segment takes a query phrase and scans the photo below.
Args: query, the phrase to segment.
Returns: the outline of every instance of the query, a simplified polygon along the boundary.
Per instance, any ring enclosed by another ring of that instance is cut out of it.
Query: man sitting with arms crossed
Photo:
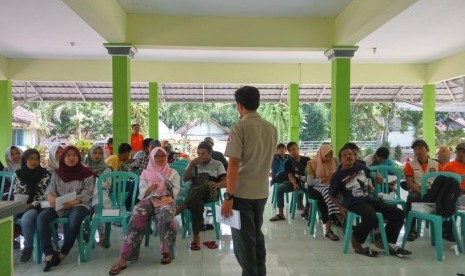
[[[382,213],[384,218],[387,222],[385,228],[390,254],[397,256],[411,255],[411,252],[395,246],[401,229],[404,223],[405,216],[403,211],[392,205],[381,202],[372,194],[373,188],[370,182],[370,178],[376,176],[376,173],[372,173],[366,166],[356,161],[356,159],[350,147],[344,146],[339,152],[339,157],[341,164],[341,169],[337,170],[332,176],[329,191],[331,198],[338,208],[343,216],[346,216],[348,210],[357,214],[362,217],[361,221],[354,229],[351,239],[353,247],[356,253],[366,256],[374,257],[379,254],[367,247],[363,249],[362,245],[365,241],[369,233],[378,226],[378,220],[376,212]],[[378,233],[375,240],[375,246],[383,250],[383,245]],[[344,205],[340,204],[338,196],[342,194]],[[376,177],[378,183],[382,182],[382,178]]]
[[[204,203],[212,200],[211,192],[226,187],[226,172],[222,163],[219,161],[212,159],[212,147],[207,143],[203,142],[198,145],[197,151],[198,157],[192,160],[189,164],[183,176],[183,181],[191,181],[191,187],[188,195],[183,204],[177,208],[176,215],[181,213],[184,209],[189,208],[192,214],[192,218],[193,240],[190,247],[191,250],[200,250],[200,238],[199,234],[201,224],[203,220]],[[209,175],[209,179],[203,183],[196,183],[202,178],[205,173]],[[215,248],[218,246],[214,243],[203,242],[208,248]],[[215,201],[219,199],[217,195]]]

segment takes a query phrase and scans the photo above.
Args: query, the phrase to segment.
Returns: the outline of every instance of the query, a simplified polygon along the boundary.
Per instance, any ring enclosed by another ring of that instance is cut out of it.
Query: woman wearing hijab
[[[16,171],[15,185],[14,188],[15,201],[22,201],[26,203],[26,211],[18,215],[20,219],[22,233],[24,237],[24,247],[21,254],[20,261],[23,263],[29,261],[31,257],[33,248],[33,237],[36,227],[36,219],[41,210],[40,203],[41,201],[45,200],[45,192],[50,182],[50,175],[48,171],[40,166],[40,153],[35,149],[27,149],[24,153],[21,159],[21,168]]]
[[[107,165],[103,157],[104,151],[102,147],[98,145],[93,145],[88,151],[85,165],[94,172],[94,177],[98,177],[105,173],[112,171],[112,168]],[[109,178],[103,183],[102,190],[103,190],[104,208],[109,208],[110,206],[109,192],[111,185],[111,179]],[[103,223],[98,225],[99,240],[99,244],[103,246],[105,241]],[[94,214],[98,205],[98,191],[95,187],[92,202],[92,208]]]
[[[6,169],[7,171],[15,173],[17,170],[21,168],[21,159],[23,152],[21,149],[15,146],[11,146],[10,148],[9,146],[5,152],[5,158],[7,166]]]
[[[51,146],[49,150],[48,161],[48,169],[52,172],[59,167],[59,161],[61,157],[63,149],[63,147],[62,146],[58,144],[55,144]]]
[[[179,190],[180,178],[176,170],[172,170],[168,164],[166,151],[160,147],[156,147],[150,153],[149,163],[146,169],[142,172],[139,185],[140,194],[138,198],[142,200],[135,207],[131,218],[128,225],[128,230],[122,242],[120,249],[120,255],[116,264],[112,266],[109,272],[110,275],[115,275],[127,267],[127,261],[129,257],[133,260],[138,258],[141,243],[145,233],[146,227],[149,222],[152,215],[154,216],[157,229],[160,234],[160,248],[162,256],[161,264],[169,264],[172,260],[172,253],[170,249],[174,246],[176,238],[176,224],[174,218],[176,209],[174,200]]]
[[[42,251],[45,256],[46,264],[44,268],[44,272],[49,271],[52,266],[56,266],[64,259],[71,249],[80,230],[80,226],[84,218],[89,214],[89,210],[93,194],[93,171],[81,164],[81,157],[79,149],[73,146],[68,146],[63,149],[62,155],[59,161],[59,168],[55,170],[51,177],[51,180],[46,192],[47,199],[52,208],[45,208],[39,215],[37,219],[37,227]],[[52,221],[59,217],[67,217],[69,221],[64,227],[64,243],[59,253],[54,250],[51,241],[51,233],[49,225]],[[56,202],[56,198],[76,191],[76,198],[70,201],[63,203],[63,208],[59,210],[55,210]]]
[[[338,208],[331,200],[328,193],[329,186],[331,178],[337,167],[334,159],[333,158],[333,151],[331,145],[327,144],[323,144],[319,149],[315,158],[312,158],[307,167],[307,183],[309,187],[309,197],[318,201],[318,205],[322,218],[322,220],[326,227],[326,234],[324,236],[334,241],[338,241],[339,237],[331,231],[331,223],[328,216],[339,214]]]

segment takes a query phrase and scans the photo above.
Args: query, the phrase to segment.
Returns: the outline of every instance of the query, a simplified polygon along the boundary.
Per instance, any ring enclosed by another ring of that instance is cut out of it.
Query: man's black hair
[[[339,160],[341,157],[342,151],[346,150],[347,149],[351,150],[351,151],[355,149],[353,146],[354,145],[355,145],[354,143],[350,143],[350,144],[354,144],[352,145],[348,145],[349,143],[346,144],[339,150],[338,154]]]
[[[135,126],[140,126],[140,124],[138,123],[132,124],[132,128],[131,126],[132,130]]]
[[[243,106],[248,110],[254,111],[257,110],[260,104],[260,94],[258,89],[254,87],[250,86],[244,86],[235,91],[235,101]]]
[[[292,141],[288,143],[286,148],[287,148],[288,151],[289,149],[289,148],[295,145],[298,149],[299,147],[296,142],[292,142]]]
[[[132,149],[131,145],[130,145],[127,143],[121,143],[118,148],[118,153],[121,154],[128,152],[130,152]]]
[[[198,145],[197,149],[203,149],[207,150],[207,152],[211,154],[213,150],[211,146],[208,142],[202,142]]]
[[[388,148],[384,147],[381,147],[376,150],[375,155],[379,157],[384,159],[388,159],[390,154],[390,152]]]
[[[154,140],[153,138],[145,138],[143,141],[143,148],[145,149],[149,147],[150,143],[150,142]]]
[[[284,148],[286,148],[286,145],[284,143],[280,143],[277,145],[277,149]]]
[[[107,145],[112,145],[113,143],[113,138],[111,137],[112,138],[108,138],[107,143]]]

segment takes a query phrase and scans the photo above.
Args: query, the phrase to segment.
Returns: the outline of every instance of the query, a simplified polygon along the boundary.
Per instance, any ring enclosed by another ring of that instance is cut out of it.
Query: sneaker
[[[27,248],[25,247],[22,251],[21,253],[20,260],[21,263],[25,263],[29,261],[31,259],[32,255],[32,253],[33,247],[29,247]]]

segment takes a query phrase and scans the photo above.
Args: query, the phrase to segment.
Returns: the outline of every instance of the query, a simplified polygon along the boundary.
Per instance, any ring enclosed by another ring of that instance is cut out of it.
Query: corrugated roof
[[[18,101],[87,101],[110,102],[112,98],[112,83],[106,82],[13,82],[13,100]],[[161,101],[168,102],[234,102],[234,91],[244,85],[238,84],[189,84],[159,83],[159,97]],[[423,90],[421,86],[409,85],[352,85],[350,98],[352,102],[403,102],[421,106]],[[437,105],[446,104],[453,104],[465,102],[462,79],[455,79],[436,84],[436,101]],[[331,102],[331,85],[313,85],[301,84],[300,89],[300,101],[304,103],[313,102]],[[260,90],[262,102],[287,102],[289,84],[257,84],[256,87]],[[131,99],[135,102],[148,102],[148,83],[131,83]]]

